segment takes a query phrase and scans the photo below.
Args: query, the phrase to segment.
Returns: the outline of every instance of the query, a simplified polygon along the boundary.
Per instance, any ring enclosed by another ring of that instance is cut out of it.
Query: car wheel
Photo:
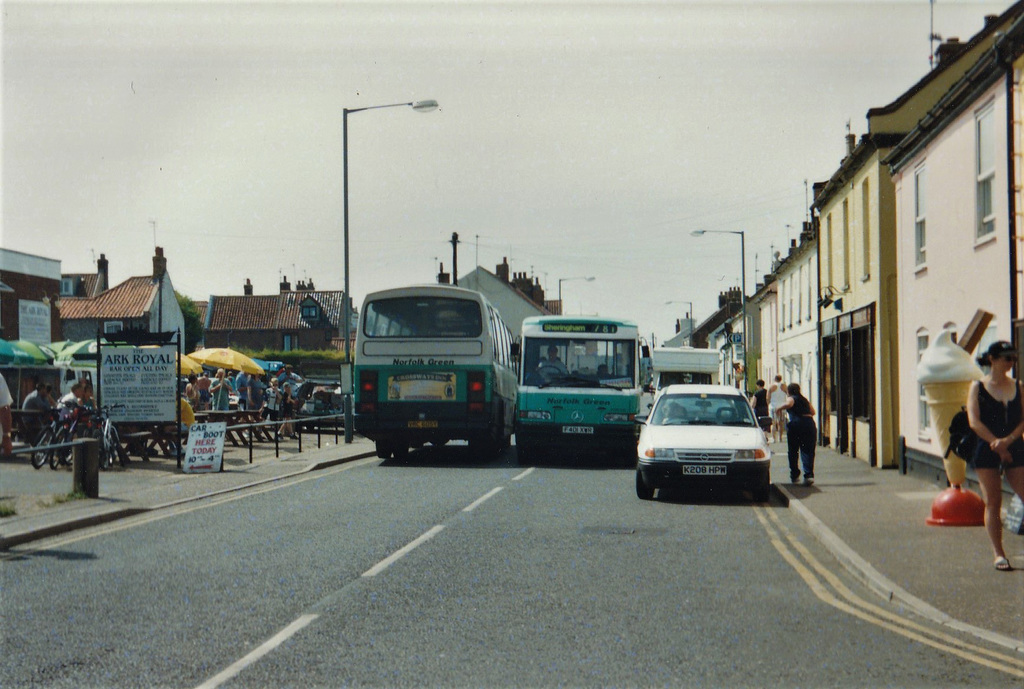
[[[654,496],[654,489],[648,486],[644,480],[641,472],[637,469],[636,474],[636,493],[638,498],[642,500],[652,500]]]
[[[516,447],[517,461],[519,465],[524,466],[530,464],[534,458],[534,454],[531,448],[526,445],[517,444]]]

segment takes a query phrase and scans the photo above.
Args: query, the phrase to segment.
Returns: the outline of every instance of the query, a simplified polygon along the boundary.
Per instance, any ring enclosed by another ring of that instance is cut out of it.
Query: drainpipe
[[[1015,133],[1014,129],[1015,113],[1015,93],[1014,72],[1012,56],[1006,56],[1006,103],[1007,138],[1008,218],[1007,226],[1009,245],[1009,271],[1010,281],[1009,286],[1011,339],[1015,339],[1015,325],[1018,318],[1018,248],[1016,232],[1016,206]]]

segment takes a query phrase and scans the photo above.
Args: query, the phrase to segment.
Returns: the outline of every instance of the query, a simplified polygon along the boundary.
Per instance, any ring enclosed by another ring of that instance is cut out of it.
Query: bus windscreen
[[[366,304],[363,322],[365,336],[369,338],[461,338],[478,337],[482,334],[483,326],[480,304],[469,300],[425,296],[413,296],[372,301]]]

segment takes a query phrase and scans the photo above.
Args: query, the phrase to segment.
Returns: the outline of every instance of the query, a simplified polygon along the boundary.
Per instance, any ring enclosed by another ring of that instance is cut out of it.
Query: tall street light
[[[583,280],[590,282],[594,281],[596,277],[590,276],[581,276],[577,277],[558,278],[558,291],[559,305],[562,310],[562,315],[564,315],[564,309],[562,306],[562,284],[564,281]]]
[[[749,351],[748,344],[747,298],[745,283],[745,231],[740,231],[692,230],[691,236],[701,236],[707,233],[728,234],[739,235],[741,242],[741,276],[743,331],[743,342],[744,354],[743,358],[744,372],[744,385],[745,391],[749,393],[749,384],[748,355]]]
[[[343,176],[344,236],[343,240],[344,250],[344,296],[345,344],[346,363],[349,374],[349,387],[345,395],[345,443],[353,442],[353,412],[352,407],[354,387],[354,373],[351,348],[351,307],[349,259],[349,220],[348,147],[347,121],[350,114],[362,111],[396,107],[409,107],[418,112],[429,112],[438,109],[438,103],[434,100],[419,101],[349,109],[343,108]]]

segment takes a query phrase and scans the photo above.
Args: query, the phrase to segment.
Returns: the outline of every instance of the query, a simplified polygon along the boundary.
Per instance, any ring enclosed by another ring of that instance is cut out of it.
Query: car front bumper
[[[642,476],[645,484],[652,489],[675,486],[680,486],[698,482],[719,482],[752,487],[760,486],[770,482],[770,461],[689,462],[654,460],[644,457],[638,457],[637,469]],[[699,473],[689,473],[694,466]],[[724,468],[723,474],[720,468]]]

